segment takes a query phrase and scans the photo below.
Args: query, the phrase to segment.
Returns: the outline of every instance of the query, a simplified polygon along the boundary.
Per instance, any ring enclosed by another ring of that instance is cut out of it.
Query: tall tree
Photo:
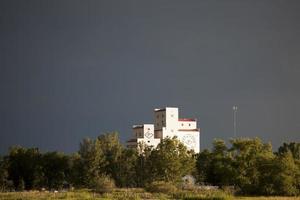
[[[276,167],[274,175],[273,173],[274,178],[273,183],[274,181],[275,192],[276,190],[275,194],[280,195],[286,195],[291,196],[300,194],[300,190],[299,186],[300,182],[300,168],[296,164],[291,151],[287,151],[278,156],[276,160]]]
[[[212,160],[213,156],[211,152],[207,149],[205,149],[197,155],[196,166],[197,172],[196,174],[197,182],[201,184],[212,184],[213,175],[212,164]]]
[[[256,138],[254,139],[241,138],[237,139],[231,140],[232,145],[231,152],[234,157],[234,161],[233,166],[237,171],[236,172],[235,182],[237,186],[241,189],[241,192],[248,194],[255,194],[260,190],[259,186],[261,185],[260,183],[262,175],[260,171],[260,165],[262,161],[273,160],[274,156],[271,145],[262,143],[260,139]]]
[[[300,143],[292,142],[290,143],[285,143],[281,146],[280,146],[278,150],[278,154],[281,155],[289,151],[291,152],[293,157],[294,157],[294,159],[300,160]]]
[[[123,148],[120,142],[117,132],[113,132],[111,133],[107,133],[99,136],[96,140],[96,142],[101,150],[105,159],[104,171],[106,175],[110,176],[115,180],[119,179],[118,178],[118,170],[119,160],[122,156]]]
[[[12,147],[9,152],[8,159],[8,170],[9,178],[13,181],[15,188],[20,188],[24,183],[24,188],[27,189],[32,189],[37,187],[41,185],[42,180],[41,165],[41,154],[37,148],[28,148],[28,149],[20,147]]]
[[[63,183],[67,181],[68,172],[70,171],[69,158],[65,155],[61,153],[55,152],[49,152],[42,155],[42,168],[44,184],[50,189],[54,188],[55,189],[60,189],[63,187]]]
[[[0,192],[6,191],[8,188],[8,173],[7,168],[8,168],[6,160],[1,156],[0,157]]]
[[[235,183],[234,182],[233,178],[236,172],[235,168],[233,166],[233,158],[227,147],[225,143],[225,141],[216,139],[218,140],[214,140],[213,144],[212,161],[211,165],[212,169],[212,174],[211,172],[212,177],[211,182],[213,185],[224,186],[232,185]]]
[[[149,158],[153,149],[152,148],[148,146],[144,146],[144,144],[138,144],[141,145],[137,148],[139,148],[137,151],[139,152],[138,155],[135,165],[136,181],[137,187],[143,187],[152,179],[151,171],[152,167],[148,166],[150,162],[149,163]],[[140,150],[139,149],[143,149],[142,151]]]
[[[71,154],[69,159],[70,165],[70,173],[68,177],[68,180],[71,185],[77,188],[88,187],[88,179],[86,166],[84,164],[84,160],[83,160],[78,152]]]
[[[152,150],[147,163],[148,171],[151,173],[148,175],[152,181],[159,180],[170,182],[175,182],[180,181],[183,176],[186,175],[191,174],[194,169],[195,165],[195,161],[194,157],[193,152],[188,151],[185,145],[181,143],[178,139],[174,138],[173,139],[167,138],[162,140],[156,149]]]
[[[213,143],[213,149],[210,153],[208,149],[198,154],[197,161],[198,182],[214,185],[220,186],[233,185],[233,179],[235,175],[236,171],[233,166],[233,158],[226,145],[224,141],[219,139],[215,139]]]
[[[136,150],[132,149],[123,149],[122,153],[121,155],[117,161],[117,167],[115,173],[114,171],[115,177],[115,181],[117,186],[122,187],[136,187],[137,185],[137,181],[136,166],[138,155]]]
[[[104,169],[106,164],[106,159],[101,147],[101,144],[99,140],[92,140],[88,138],[85,138],[80,144],[79,154],[81,159],[77,164],[79,164],[82,166],[78,166],[77,165],[78,169],[82,170],[82,178],[83,186],[87,186],[92,187],[95,185],[95,180],[103,174],[105,173]]]

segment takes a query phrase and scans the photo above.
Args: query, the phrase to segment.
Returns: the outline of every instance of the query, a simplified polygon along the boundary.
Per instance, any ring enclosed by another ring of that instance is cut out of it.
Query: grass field
[[[18,192],[0,193],[0,200],[57,200],[61,199],[76,200],[93,200],[91,199],[100,200],[105,200],[116,199],[120,200],[127,199],[133,200],[146,199],[175,199],[198,200],[204,199],[213,200],[229,199],[246,200],[254,199],[257,200],[293,200],[300,199],[300,197],[235,197],[221,193],[217,192],[209,193],[205,192],[203,193],[199,193],[185,191],[181,191],[171,194],[151,193],[147,192],[142,189],[118,189],[113,192],[101,194],[94,193],[88,190],[80,190],[65,192],[60,192],[56,193],[52,192],[41,192],[37,191],[25,192]]]

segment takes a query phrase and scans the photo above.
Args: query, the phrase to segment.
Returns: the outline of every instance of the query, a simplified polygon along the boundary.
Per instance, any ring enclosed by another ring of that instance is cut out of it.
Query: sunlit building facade
[[[159,144],[161,140],[167,137],[171,138],[176,137],[190,150],[192,150],[197,154],[200,150],[200,130],[197,126],[197,120],[193,118],[179,118],[179,113],[178,108],[171,107],[167,107],[162,109],[154,109],[154,124],[133,125],[133,138],[127,141],[127,147],[132,148],[137,148],[140,146],[150,146],[154,148]]]

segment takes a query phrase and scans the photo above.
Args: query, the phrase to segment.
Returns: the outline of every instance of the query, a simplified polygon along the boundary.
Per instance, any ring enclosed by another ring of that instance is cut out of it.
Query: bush
[[[24,191],[25,189],[25,183],[23,179],[20,179],[20,180],[18,184],[17,191]]]
[[[224,193],[231,196],[236,194],[237,193],[237,189],[233,186],[223,186],[222,189]]]
[[[169,182],[159,181],[155,181],[150,184],[146,186],[146,190],[150,192],[165,193],[169,194],[172,193],[176,192],[177,190],[176,186],[175,186],[171,183]]]
[[[115,189],[115,185],[114,180],[106,176],[102,176],[97,178],[96,177],[95,184],[94,188],[96,192],[101,193],[106,193],[111,192]]]

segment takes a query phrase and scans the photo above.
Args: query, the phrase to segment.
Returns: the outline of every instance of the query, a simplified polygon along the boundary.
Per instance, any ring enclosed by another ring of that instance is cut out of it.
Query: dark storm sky
[[[123,142],[131,136],[131,126],[136,123],[152,123],[154,107],[179,106],[181,117],[196,117],[201,128],[201,148],[209,148],[214,137],[228,139],[233,136],[233,122],[232,105],[239,106],[237,135],[245,137],[260,137],[266,142],[271,141],[276,149],[284,141],[300,141],[300,1],[260,1],[141,1],[8,1],[0,1],[0,153],[5,153],[10,145],[18,144],[28,147],[38,147],[45,151],[54,150],[72,152],[77,150],[80,140],[85,137],[94,137],[106,131],[118,131]]]

